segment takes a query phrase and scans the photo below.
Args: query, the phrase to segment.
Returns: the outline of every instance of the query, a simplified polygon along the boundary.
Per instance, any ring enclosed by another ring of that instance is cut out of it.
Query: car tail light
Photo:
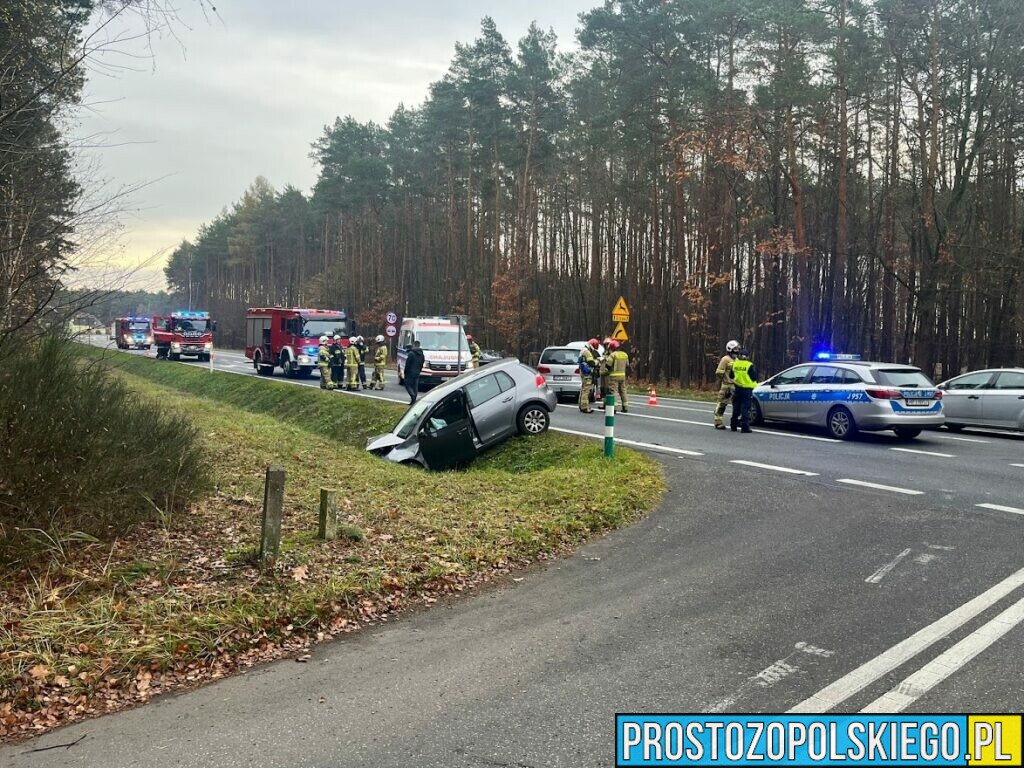
[[[888,399],[893,400],[902,398],[902,395],[900,391],[895,389],[867,389],[866,392],[870,397],[877,399]]]
[[[576,375],[580,374],[580,369],[577,367],[574,372]]]
[[[544,388],[546,385],[546,380],[544,376],[537,374],[535,381],[537,389]]]
[[[551,371],[548,367],[544,366],[539,366],[537,370],[538,370],[539,373],[544,374],[549,374],[552,372]]]

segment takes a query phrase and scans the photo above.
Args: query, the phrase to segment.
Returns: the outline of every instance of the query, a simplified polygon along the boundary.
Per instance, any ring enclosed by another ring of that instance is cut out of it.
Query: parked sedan
[[[578,401],[581,387],[581,381],[578,363],[580,351],[569,347],[546,347],[539,358],[538,371],[548,378],[549,386],[555,393],[557,397],[570,397]]]
[[[1024,368],[992,369],[972,372],[955,377],[940,384],[938,388],[944,392],[944,409],[946,416],[946,427],[953,431],[959,431],[968,426],[984,426],[1024,431]]]
[[[438,386],[411,406],[390,433],[370,439],[366,450],[396,463],[417,464],[433,470],[442,470],[468,462],[481,452],[502,442],[514,434],[539,435],[548,429],[557,400],[543,375],[514,359],[504,359],[480,369],[471,370]]]

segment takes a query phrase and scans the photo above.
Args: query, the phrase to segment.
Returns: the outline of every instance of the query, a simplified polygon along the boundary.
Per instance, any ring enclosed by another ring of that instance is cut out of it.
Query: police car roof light
[[[831,351],[824,351],[815,352],[814,359],[820,361],[859,361],[863,358],[860,354],[844,353],[832,353]]]

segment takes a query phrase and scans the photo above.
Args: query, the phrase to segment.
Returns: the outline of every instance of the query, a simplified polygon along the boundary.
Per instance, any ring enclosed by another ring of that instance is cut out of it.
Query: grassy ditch
[[[110,541],[80,543],[51,553],[32,567],[0,574],[0,738],[11,738],[138,702],[158,693],[226,675],[242,667],[287,653],[301,654],[311,643],[358,628],[404,606],[427,603],[517,566],[569,549],[593,534],[621,526],[653,508],[664,488],[657,464],[642,454],[623,449],[612,464],[602,459],[599,443],[554,434],[532,439],[516,438],[481,458],[465,471],[436,474],[391,465],[362,451],[366,435],[386,429],[402,411],[400,406],[139,358],[117,355],[110,359],[122,381],[144,401],[157,403],[195,428],[214,490],[186,511],[165,514]],[[269,463],[283,464],[288,474],[282,556],[273,572],[260,574],[253,561],[258,543],[263,474]],[[337,487],[343,495],[344,536],[328,544],[315,539],[319,487]]]

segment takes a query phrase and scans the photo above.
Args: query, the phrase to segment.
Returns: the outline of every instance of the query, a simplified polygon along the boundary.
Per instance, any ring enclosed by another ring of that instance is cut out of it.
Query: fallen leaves
[[[295,567],[291,571],[291,579],[299,583],[303,583],[307,581],[309,577],[308,574],[308,565],[303,564]]]

